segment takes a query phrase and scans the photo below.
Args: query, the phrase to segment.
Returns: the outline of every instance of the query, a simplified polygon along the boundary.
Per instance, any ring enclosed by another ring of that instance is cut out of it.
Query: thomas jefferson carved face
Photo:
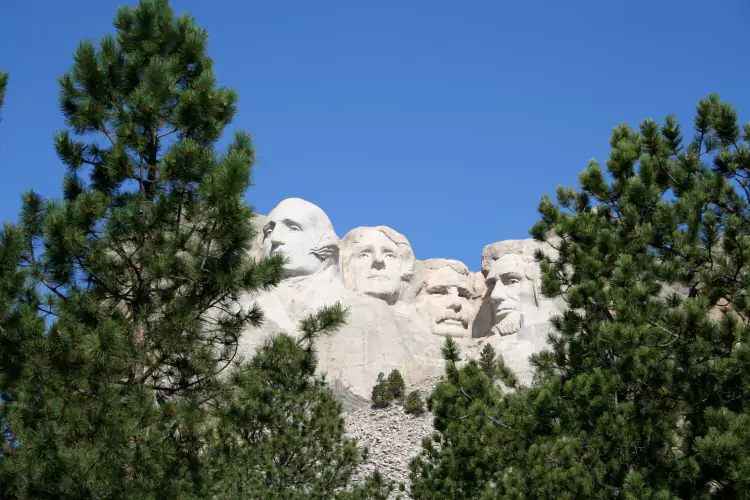
[[[486,280],[487,288],[490,293],[490,302],[492,306],[493,322],[492,332],[501,335],[508,335],[516,333],[524,324],[524,316],[538,307],[534,286],[528,271],[528,265],[521,255],[507,254],[492,262]]]
[[[338,247],[338,239],[326,214],[317,206],[304,200],[294,198],[284,200],[270,213],[264,227],[263,256],[282,253],[289,259],[284,271],[289,277],[310,275],[334,265]]]
[[[417,307],[420,314],[427,322],[433,334],[441,336],[464,337],[470,336],[470,324],[476,312],[475,307],[472,301],[475,295],[474,290],[473,278],[468,269],[464,264],[458,261],[443,259],[431,259],[421,262],[421,271],[422,285],[417,300]]]
[[[414,273],[415,260],[407,239],[390,228],[381,226],[355,228],[342,239],[341,252],[342,273],[345,285],[356,292],[383,300],[391,305],[400,299],[404,282],[410,280]]]

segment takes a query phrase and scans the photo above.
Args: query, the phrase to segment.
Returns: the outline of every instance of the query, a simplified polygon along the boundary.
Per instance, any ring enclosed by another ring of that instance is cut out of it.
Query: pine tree
[[[493,442],[488,442],[484,437],[487,425],[488,408],[496,393],[489,378],[485,376],[478,364],[473,359],[460,369],[454,365],[455,350],[444,349],[447,377],[439,383],[427,400],[427,407],[435,416],[433,421],[436,433],[423,439],[423,451],[411,460],[410,466],[411,492],[413,498],[479,498],[486,480],[485,475],[497,461],[498,450]]]
[[[393,394],[387,379],[383,372],[379,373],[375,384],[371,392],[371,399],[374,406],[380,408],[388,406],[393,399]]]
[[[448,336],[445,339],[443,347],[441,349],[442,355],[445,360],[453,363],[457,363],[460,359],[460,350],[455,342],[452,337]]]
[[[315,366],[314,339],[319,331],[336,326],[340,312],[329,308],[327,319],[329,325],[307,325],[309,334],[297,340],[284,334],[271,338],[251,361],[233,373],[232,381],[238,392],[225,398],[221,405],[225,410],[223,424],[216,428],[213,446],[207,448],[209,462],[221,464],[215,471],[214,482],[221,485],[220,498],[308,499],[330,499],[385,498],[392,487],[378,474],[370,478],[362,486],[350,487],[353,472],[367,455],[367,450],[360,450],[355,441],[344,437],[345,431],[341,403],[324,381],[314,376]]]
[[[236,112],[237,93],[218,85],[206,50],[207,34],[187,14],[176,19],[166,0],[143,0],[136,8],[120,7],[115,18],[116,36],[103,36],[98,49],[90,41],[79,44],[72,69],[60,79],[60,105],[69,128],[55,135],[55,149],[66,168],[62,201],[45,200],[33,191],[25,194],[18,228],[6,226],[0,245],[0,344],[0,392],[3,398],[0,419],[8,425],[15,446],[5,446],[0,461],[0,490],[10,498],[209,498],[224,493],[265,498],[361,498],[382,493],[383,481],[374,478],[367,483],[376,490],[350,487],[348,481],[362,453],[343,434],[339,406],[322,383],[311,376],[315,369],[314,338],[335,330],[345,320],[345,311],[337,304],[305,319],[300,326],[301,338],[278,337],[269,349],[284,348],[284,353],[260,352],[249,363],[239,364],[236,355],[239,334],[263,321],[261,310],[232,307],[241,294],[271,288],[281,279],[284,261],[276,256],[254,262],[246,256],[256,232],[252,209],[243,201],[255,157],[250,135],[238,132],[224,153],[216,152],[216,143]]]
[[[389,374],[387,379],[388,389],[391,395],[393,400],[402,400],[405,394],[405,382],[401,374],[397,369],[393,369]]]
[[[406,397],[404,404],[404,411],[409,414],[419,415],[424,412],[424,403],[420,395],[419,391],[413,389]]]
[[[0,72],[0,111],[4,105],[6,88],[8,80],[8,72]]]
[[[38,294],[26,286],[27,272],[20,265],[24,247],[24,239],[22,231],[15,226],[5,222],[0,238],[0,418],[4,438],[0,443],[0,455],[8,455],[18,443],[15,437],[15,430],[8,425],[5,413],[14,400],[14,395],[7,390],[8,384],[21,376],[21,367],[20,359],[23,355],[21,339],[24,332],[28,330],[39,330],[43,328],[43,318],[40,318],[37,309]],[[4,471],[0,471],[1,479]]]
[[[441,348],[441,353],[443,358],[446,362],[446,373],[448,378],[453,381],[457,380],[458,373],[457,363],[459,362],[461,355],[460,349],[451,336],[447,336],[444,341],[443,345]],[[431,398],[428,396],[427,403],[428,408],[431,408]]]
[[[490,379],[494,379],[495,375],[496,367],[496,351],[490,343],[485,344],[480,353],[479,365],[482,370]]]
[[[537,254],[543,272],[542,294],[565,299],[570,309],[553,321],[552,349],[532,358],[537,374],[536,384],[507,395],[477,385],[471,364],[464,367],[455,382],[448,380],[434,394],[441,450],[429,445],[411,464],[415,498],[720,498],[744,498],[750,494],[750,414],[750,333],[747,288],[750,271],[750,124],[740,128],[734,109],[712,95],[698,104],[692,140],[685,141],[675,117],[667,117],[663,126],[646,119],[637,131],[623,125],[614,128],[606,174],[595,160],[580,176],[581,190],[558,188],[556,204],[545,196],[540,205],[541,220],[531,232],[541,242],[554,232],[558,258]],[[468,465],[463,471],[450,465],[459,460]],[[481,450],[470,448],[473,441],[487,443]],[[499,378],[505,381],[507,373],[501,361]]]

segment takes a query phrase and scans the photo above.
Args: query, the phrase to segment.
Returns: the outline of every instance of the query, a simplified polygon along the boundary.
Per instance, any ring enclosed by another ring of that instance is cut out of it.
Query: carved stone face
[[[497,334],[508,335],[515,333],[524,325],[524,316],[537,309],[537,303],[534,291],[534,284],[525,271],[527,266],[525,261],[520,255],[508,254],[492,262],[486,281],[487,287],[490,291],[490,302],[492,306],[493,320],[492,331]]]
[[[473,277],[463,263],[456,261],[450,261],[443,259],[432,259],[423,262],[421,267],[422,287],[417,298],[417,307],[420,314],[427,322],[433,334],[441,336],[464,337],[470,336],[470,324],[476,311],[473,303],[474,293]]]
[[[289,259],[284,271],[288,277],[309,275],[320,271],[335,263],[338,240],[328,217],[319,207],[304,200],[294,198],[284,200],[270,213],[264,228],[262,251],[263,257],[278,253],[282,253]]]
[[[353,247],[353,257],[351,262],[355,273],[355,290],[370,296],[386,299],[398,294],[401,282],[402,262],[398,255],[398,246],[379,231],[367,232],[361,240],[356,242]]]
[[[415,260],[408,241],[404,236],[387,227],[362,227],[352,230],[342,239],[341,250],[341,258],[342,276],[346,287],[360,294],[377,298],[392,304],[403,298],[404,285],[409,283],[414,274]]]

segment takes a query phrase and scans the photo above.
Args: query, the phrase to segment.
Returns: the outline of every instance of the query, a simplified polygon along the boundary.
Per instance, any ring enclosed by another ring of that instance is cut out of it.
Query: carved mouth
[[[448,317],[446,318],[442,318],[437,321],[437,324],[447,325],[454,326],[460,326],[466,329],[467,325],[465,320],[459,317]]]
[[[495,310],[495,314],[496,318],[500,320],[503,319],[509,315],[513,313],[517,312],[515,308],[510,308],[504,307],[506,308],[498,308]]]
[[[375,276],[370,276],[366,279],[371,280],[380,280],[384,281],[388,279],[386,276],[383,276],[377,275]]]

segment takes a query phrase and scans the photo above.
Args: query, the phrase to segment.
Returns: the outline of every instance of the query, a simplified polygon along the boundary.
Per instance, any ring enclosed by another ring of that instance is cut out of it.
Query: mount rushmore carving
[[[529,381],[528,355],[545,347],[550,316],[559,310],[539,293],[539,269],[532,256],[541,244],[531,239],[503,241],[486,246],[482,252],[481,272],[474,273],[461,261],[446,259],[416,260],[408,238],[386,226],[355,228],[339,239],[328,217],[320,207],[301,199],[292,198],[281,201],[267,217],[257,215],[256,224],[262,229],[251,252],[251,259],[282,252],[287,258],[284,280],[272,291],[246,296],[240,301],[243,307],[261,306],[266,317],[262,327],[248,329],[240,339],[240,353],[249,356],[268,334],[294,330],[302,317],[324,305],[340,302],[350,310],[348,322],[339,332],[319,340],[319,369],[350,406],[365,405],[377,374],[398,368],[409,385],[443,373],[444,366],[440,350],[446,335],[453,337],[468,356],[475,356],[485,342],[492,342],[522,380]]]

